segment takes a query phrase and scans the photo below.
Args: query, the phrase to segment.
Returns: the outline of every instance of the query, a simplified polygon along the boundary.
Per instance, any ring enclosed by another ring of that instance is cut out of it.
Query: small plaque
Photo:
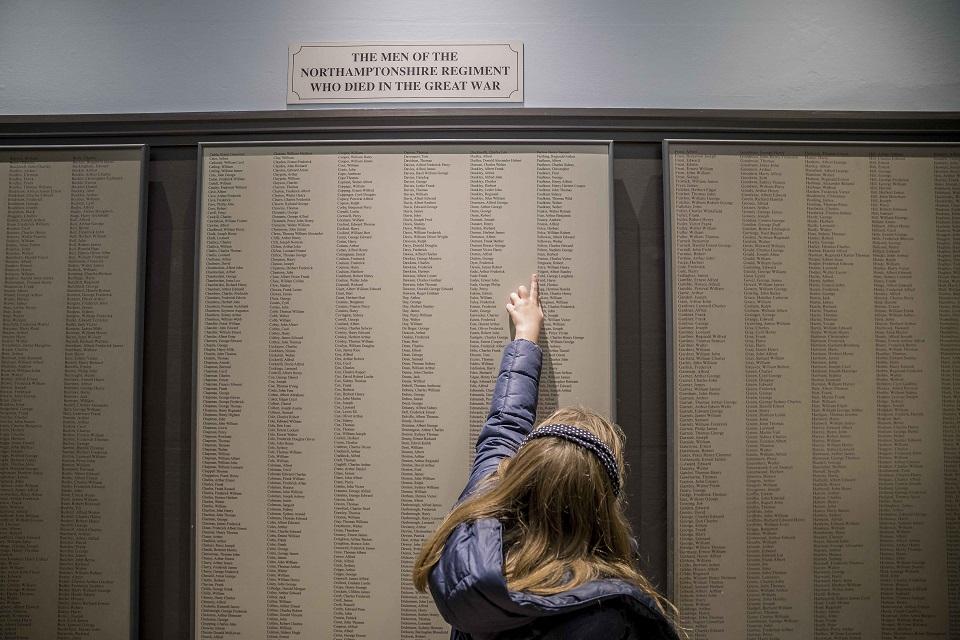
[[[523,102],[523,45],[519,41],[478,43],[295,43],[290,45],[288,59],[288,104],[388,102]]]

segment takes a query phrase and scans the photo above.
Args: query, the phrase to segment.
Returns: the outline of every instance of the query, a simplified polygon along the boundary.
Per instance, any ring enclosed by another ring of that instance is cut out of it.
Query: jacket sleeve
[[[504,350],[488,416],[477,441],[475,458],[468,482],[459,499],[462,500],[471,493],[482,479],[494,471],[501,460],[515,454],[520,444],[532,429],[536,418],[539,381],[542,362],[542,353],[539,346],[527,340],[519,339],[509,343]]]

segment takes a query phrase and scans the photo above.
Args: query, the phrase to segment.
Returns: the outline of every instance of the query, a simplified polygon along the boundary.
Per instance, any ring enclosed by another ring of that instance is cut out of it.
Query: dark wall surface
[[[191,597],[192,425],[191,421],[197,141],[401,139],[585,139],[614,141],[613,181],[615,236],[617,418],[627,432],[627,493],[629,514],[648,576],[658,587],[667,588],[670,450],[668,446],[664,264],[664,226],[661,143],[668,138],[789,139],[907,141],[960,141],[960,114],[901,114],[596,110],[448,109],[436,110],[296,111],[275,113],[17,117],[0,118],[0,145],[150,143],[143,348],[140,556],[140,638],[153,640],[189,637]]]

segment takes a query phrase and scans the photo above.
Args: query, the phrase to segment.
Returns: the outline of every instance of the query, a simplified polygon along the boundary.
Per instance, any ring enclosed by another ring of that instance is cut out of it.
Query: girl
[[[634,544],[623,511],[623,435],[618,426],[583,408],[559,409],[533,431],[542,354],[537,344],[543,320],[536,273],[531,278],[530,289],[520,286],[506,306],[516,330],[516,339],[505,348],[488,418],[480,434],[471,475],[457,505],[423,546],[413,571],[414,586],[422,592],[428,587],[442,616],[452,625],[452,640],[529,638],[672,639],[677,637],[672,617],[676,610],[652,588],[636,567]]]

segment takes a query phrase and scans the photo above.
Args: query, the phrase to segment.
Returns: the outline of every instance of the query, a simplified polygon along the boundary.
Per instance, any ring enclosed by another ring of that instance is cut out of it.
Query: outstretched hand
[[[532,274],[529,289],[521,284],[515,292],[510,293],[510,302],[506,304],[506,308],[516,328],[515,338],[528,340],[534,343],[538,342],[544,317],[540,302],[538,274]]]

